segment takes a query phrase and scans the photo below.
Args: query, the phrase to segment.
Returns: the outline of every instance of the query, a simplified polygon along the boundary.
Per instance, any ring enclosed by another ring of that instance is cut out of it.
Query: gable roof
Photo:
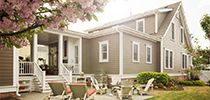
[[[132,20],[135,20],[141,18],[145,18],[145,17],[153,15],[157,13],[163,13],[174,12],[171,14],[173,14],[177,7],[177,5],[178,5],[182,2],[179,2],[165,6],[152,10],[142,13],[130,16],[129,17],[114,21],[106,23],[100,26],[98,26],[84,31],[91,33],[95,31],[99,31],[104,29],[107,28],[118,25],[124,23],[128,22]]]

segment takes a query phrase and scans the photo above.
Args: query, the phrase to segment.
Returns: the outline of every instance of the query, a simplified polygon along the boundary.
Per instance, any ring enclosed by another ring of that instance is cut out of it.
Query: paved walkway
[[[30,93],[22,93],[20,97],[18,97],[19,99],[24,100],[47,100],[47,97],[49,93],[39,93],[34,92]],[[112,96],[107,94],[103,95],[97,95],[95,96],[95,100],[118,100],[116,96]],[[143,100],[149,98],[153,97],[151,96],[145,96],[133,95],[133,100]]]

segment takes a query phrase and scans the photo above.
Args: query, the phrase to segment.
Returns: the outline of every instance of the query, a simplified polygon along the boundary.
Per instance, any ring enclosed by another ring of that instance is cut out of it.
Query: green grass
[[[198,87],[198,86],[196,87],[187,87],[182,91],[154,91],[154,97],[146,100],[210,100],[210,87],[204,86]]]

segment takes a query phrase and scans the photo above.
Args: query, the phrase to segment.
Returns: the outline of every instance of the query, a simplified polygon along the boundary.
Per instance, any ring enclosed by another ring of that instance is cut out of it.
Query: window
[[[185,69],[186,69],[188,65],[187,60],[188,62],[187,55],[186,54],[182,54],[182,68]]]
[[[99,42],[99,62],[108,62],[109,60],[109,53],[108,55],[109,51],[109,48],[108,41],[101,41],[103,42]]]
[[[173,51],[166,49],[165,52],[165,68],[168,69],[172,69],[174,67],[173,56],[174,56]]]
[[[75,46],[75,64],[78,64],[78,59],[79,61],[78,56],[78,46]]]
[[[139,50],[139,43],[137,42],[132,42],[132,62],[139,62],[140,60],[139,54],[140,56],[139,52],[140,48]]]
[[[151,65],[152,61],[152,46],[151,45],[147,45],[146,48],[146,63],[150,63]]]
[[[136,30],[141,32],[145,32],[145,20],[143,19],[139,19],[141,20],[137,20],[136,23]]]
[[[184,31],[182,26],[181,28],[180,32],[181,30],[180,35],[181,43],[185,42],[184,41]]]
[[[171,28],[172,26],[172,38],[174,41],[175,37],[175,26],[173,22]]]

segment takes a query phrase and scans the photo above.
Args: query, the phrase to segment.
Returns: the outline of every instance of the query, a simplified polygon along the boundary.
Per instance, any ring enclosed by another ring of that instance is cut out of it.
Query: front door
[[[46,74],[49,75],[58,75],[58,51],[57,44],[51,44],[49,47],[49,67],[46,71]]]

